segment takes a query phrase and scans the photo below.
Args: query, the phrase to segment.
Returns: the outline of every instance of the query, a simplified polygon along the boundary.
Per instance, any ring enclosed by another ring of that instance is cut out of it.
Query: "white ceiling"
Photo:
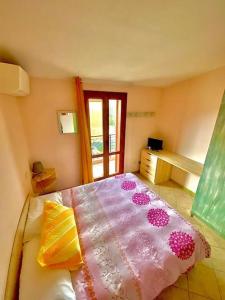
[[[22,65],[28,72],[32,76],[50,78],[64,78],[69,76],[78,75],[89,80],[96,80],[121,81],[143,85],[164,86],[225,65],[225,0],[88,0],[0,0],[0,52],[1,60]]]

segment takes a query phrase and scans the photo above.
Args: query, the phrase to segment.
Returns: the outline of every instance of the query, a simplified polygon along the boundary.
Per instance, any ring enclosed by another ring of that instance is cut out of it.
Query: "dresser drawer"
[[[148,167],[146,168],[154,169],[155,171],[157,164],[157,160],[153,159],[155,160],[149,160],[145,158],[143,158],[142,160],[141,158],[141,163],[142,165]]]
[[[143,169],[141,165],[140,170],[140,174],[144,177],[148,179],[153,183],[155,182],[155,178],[154,174],[149,173],[149,171],[147,171],[144,167]]]
[[[153,155],[152,155],[145,150],[143,152],[142,150],[141,159],[141,163],[145,164],[145,165],[150,167],[151,168],[156,169],[157,161],[157,157]]]
[[[151,153],[147,151],[149,150],[144,149],[143,151],[142,149],[141,156],[141,160],[143,158],[144,159],[145,158],[149,160],[151,159]]]
[[[140,168],[145,171],[149,174],[152,174],[150,175],[155,176],[156,170],[156,169],[151,167],[151,166],[146,165],[145,162],[141,161]]]

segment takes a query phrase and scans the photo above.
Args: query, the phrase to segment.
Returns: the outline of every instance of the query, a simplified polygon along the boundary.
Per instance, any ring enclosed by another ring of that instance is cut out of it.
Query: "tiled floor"
[[[225,300],[225,240],[219,236],[210,228],[195,217],[190,217],[190,211],[194,197],[174,182],[170,181],[162,185],[154,185],[149,182],[140,176],[140,178],[173,207],[186,219],[194,225],[204,235],[211,246],[212,253],[211,254],[211,258],[206,259],[195,266],[193,270],[188,273],[188,275],[182,275],[176,283],[172,286],[163,291],[161,295],[156,299],[161,300],[202,300],[206,299]]]

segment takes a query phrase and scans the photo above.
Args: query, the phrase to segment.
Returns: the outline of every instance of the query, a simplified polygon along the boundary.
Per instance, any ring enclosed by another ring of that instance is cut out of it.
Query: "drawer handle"
[[[152,172],[148,169],[149,170],[145,169],[145,173],[146,172],[151,175],[152,175]]]
[[[146,160],[151,161],[151,158],[147,157],[143,156],[145,157],[142,157],[142,160]]]
[[[148,174],[153,175],[155,173],[151,171],[152,170],[148,168],[147,170],[146,168],[144,169]],[[147,167],[148,167],[148,166],[147,165]]]

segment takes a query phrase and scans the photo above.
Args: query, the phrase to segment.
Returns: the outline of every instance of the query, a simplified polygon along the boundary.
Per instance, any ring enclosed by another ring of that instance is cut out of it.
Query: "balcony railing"
[[[104,153],[103,152],[103,135],[98,135],[94,136],[91,136],[91,143],[92,155],[96,155]],[[111,152],[115,152],[117,150],[116,147],[116,134],[110,134],[109,137],[109,151]]]

